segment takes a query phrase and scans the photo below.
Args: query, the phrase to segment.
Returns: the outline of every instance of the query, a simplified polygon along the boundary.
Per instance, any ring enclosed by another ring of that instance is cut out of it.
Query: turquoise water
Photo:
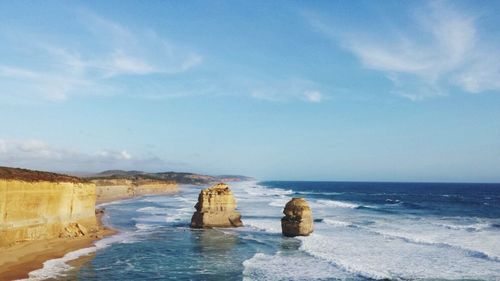
[[[448,279],[500,280],[500,185],[410,184],[296,182],[247,182],[231,184],[245,227],[234,229],[191,230],[188,225],[201,187],[186,187],[178,194],[171,196],[149,196],[103,205],[106,209],[105,222],[119,230],[120,234],[100,240],[95,247],[77,252],[65,258],[48,263],[43,270],[31,273],[33,278],[53,277],[57,280],[318,280],[418,279],[423,280]],[[315,218],[315,231],[310,237],[286,238],[281,236],[280,221],[284,204],[292,197],[305,197],[309,202]],[[77,270],[69,268],[64,261],[90,252],[94,253],[95,257]]]

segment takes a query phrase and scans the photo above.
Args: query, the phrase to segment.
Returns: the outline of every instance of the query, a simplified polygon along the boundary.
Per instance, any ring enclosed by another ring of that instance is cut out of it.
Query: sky
[[[271,180],[500,182],[500,19],[497,15],[500,5],[497,1],[75,1],[0,1],[0,165],[64,172],[94,172],[111,169],[157,171],[181,171],[211,174],[240,174]]]

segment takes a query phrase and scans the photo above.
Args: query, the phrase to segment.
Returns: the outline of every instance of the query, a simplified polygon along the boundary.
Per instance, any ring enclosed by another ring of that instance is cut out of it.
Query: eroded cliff
[[[167,181],[136,177],[132,178],[115,178],[109,179],[103,178],[90,180],[96,185],[96,189],[97,203],[105,202],[114,200],[131,198],[135,196],[176,192],[178,191],[178,187],[176,183],[172,181]]]
[[[18,242],[59,237],[72,237],[85,235],[90,232],[94,232],[98,229],[95,213],[95,207],[96,189],[93,183],[83,181],[79,178],[50,173],[10,168],[0,167],[0,247],[7,246]]]

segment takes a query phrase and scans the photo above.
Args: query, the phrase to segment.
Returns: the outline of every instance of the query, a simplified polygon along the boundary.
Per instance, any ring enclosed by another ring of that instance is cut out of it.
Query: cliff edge
[[[132,198],[136,196],[169,193],[178,192],[178,186],[176,182],[168,180],[151,179],[144,176],[133,176],[129,177],[110,177],[92,178],[90,181],[96,185],[96,197],[98,203],[106,202],[115,200]]]
[[[82,236],[88,233],[97,231],[98,227],[95,214],[95,207],[96,189],[94,184],[74,177],[53,173],[14,168],[0,167],[0,247],[8,246],[19,242],[60,237],[73,237]]]

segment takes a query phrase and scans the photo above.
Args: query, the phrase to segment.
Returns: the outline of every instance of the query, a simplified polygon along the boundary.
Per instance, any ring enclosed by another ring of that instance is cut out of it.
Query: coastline
[[[34,241],[29,241],[21,243],[8,247],[0,249],[3,253],[0,257],[0,280],[13,280],[29,278],[29,273],[35,270],[42,268],[46,261],[63,257],[67,253],[92,246],[97,241],[103,238],[117,233],[117,231],[102,224],[102,213],[98,212],[96,216],[99,228],[99,231],[87,236],[74,238],[56,238]]]
[[[79,250],[95,246],[96,242],[118,233],[118,231],[104,224],[101,217],[106,213],[98,210],[101,208],[96,208],[96,217],[99,228],[98,231],[87,236],[72,238],[56,238],[33,241],[28,241],[4,248],[0,248],[2,255],[0,255],[0,280],[21,280],[29,278],[29,273],[43,268],[46,261],[62,258],[67,254]],[[169,190],[161,193],[143,194],[137,194],[134,196],[119,196],[102,200],[96,200],[96,207],[108,203],[150,195],[173,195],[179,191]],[[91,255],[84,255],[68,262],[71,267],[77,268],[83,264]]]
[[[175,194],[179,192],[179,188],[174,188],[176,189],[169,190],[165,190],[161,192],[157,193],[136,194],[132,195],[120,194],[116,196],[112,197],[96,198],[96,207],[100,206],[100,205],[114,202],[119,201],[131,199],[143,196],[162,195],[170,195]]]

